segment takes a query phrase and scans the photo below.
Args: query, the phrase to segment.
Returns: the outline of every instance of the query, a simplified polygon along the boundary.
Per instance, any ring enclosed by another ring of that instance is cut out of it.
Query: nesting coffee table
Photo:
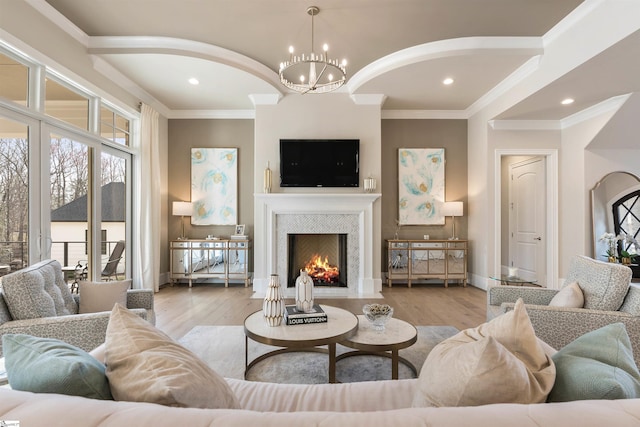
[[[399,363],[401,362],[410,369],[417,377],[417,369],[411,362],[406,359],[399,356],[399,350],[413,345],[417,340],[417,330],[414,326],[407,322],[396,318],[391,318],[386,325],[384,331],[375,330],[369,321],[362,314],[358,316],[359,325],[357,333],[339,343],[346,346],[357,350],[345,353],[338,356],[337,361],[347,357],[363,355],[371,355],[382,356],[391,358],[392,370],[392,379],[398,379],[399,369]]]
[[[250,315],[244,320],[245,342],[245,377],[250,369],[259,362],[269,357],[288,352],[319,352],[328,353],[329,357],[328,372],[329,383],[336,383],[336,344],[345,340],[356,334],[358,327],[358,318],[348,311],[336,307],[321,305],[322,309],[328,314],[328,322],[299,325],[288,325],[282,324],[276,327],[267,326],[261,309]],[[282,348],[264,354],[250,361],[248,355],[249,339],[257,342]],[[326,345],[328,348],[318,348]]]
[[[328,316],[328,322],[300,325],[281,325],[274,328],[267,325],[261,310],[249,315],[244,321],[245,343],[245,379],[250,369],[258,363],[270,357],[287,352],[316,352],[329,353],[328,378],[330,383],[336,383],[336,362],[347,357],[363,355],[372,355],[390,357],[392,366],[392,379],[398,379],[399,363],[403,363],[417,375],[417,369],[411,362],[399,356],[399,350],[413,345],[417,340],[417,329],[409,323],[395,318],[390,319],[384,331],[376,331],[363,315],[355,315],[343,309],[326,305],[320,305]],[[262,354],[249,362],[249,339],[257,342],[281,348]],[[340,344],[356,350],[336,355],[336,344]]]

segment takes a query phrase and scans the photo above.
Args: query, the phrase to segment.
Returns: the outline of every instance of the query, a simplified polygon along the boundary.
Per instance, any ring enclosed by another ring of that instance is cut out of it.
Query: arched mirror
[[[640,190],[640,178],[629,172],[618,171],[607,174],[595,185],[591,191],[592,222],[593,232],[593,258],[603,260],[608,248],[606,242],[598,241],[604,233],[613,233],[617,234],[621,232],[634,235],[637,231],[638,222],[640,215],[640,202],[631,194]],[[640,273],[634,270],[634,276]]]

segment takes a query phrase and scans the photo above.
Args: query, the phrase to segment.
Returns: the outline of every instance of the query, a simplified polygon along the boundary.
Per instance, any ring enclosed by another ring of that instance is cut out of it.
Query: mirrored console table
[[[467,284],[467,270],[468,240],[387,240],[388,267],[387,272],[387,283],[390,288],[394,280],[404,283],[411,287],[412,281],[420,279],[439,279],[444,281],[444,286],[447,287],[450,280],[460,281],[465,288]]]
[[[246,288],[251,282],[248,267],[250,240],[228,239],[208,240],[188,239],[190,240],[174,240],[170,242],[170,279],[172,284],[187,279],[191,288],[194,279],[215,279],[224,281],[226,288],[230,281],[237,280],[243,281]]]

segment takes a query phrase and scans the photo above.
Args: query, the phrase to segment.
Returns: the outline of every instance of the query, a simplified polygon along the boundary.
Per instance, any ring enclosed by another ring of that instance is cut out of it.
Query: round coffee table
[[[353,313],[336,307],[321,305],[322,309],[327,313],[328,318],[326,323],[320,323],[293,325],[284,325],[284,319],[280,326],[274,327],[268,326],[264,318],[262,310],[255,312],[247,317],[244,322],[245,340],[245,377],[250,369],[259,362],[269,357],[286,352],[318,352],[329,353],[328,380],[332,383],[336,382],[336,344],[354,335],[358,328],[358,319]],[[249,339],[260,343],[284,348],[266,353],[249,362],[248,357],[248,351]],[[327,349],[317,347],[326,345]]]
[[[375,330],[370,322],[362,314],[358,316],[359,325],[357,333],[344,340],[340,344],[357,350],[344,353],[338,356],[337,361],[346,357],[362,355],[373,355],[387,357],[391,358],[392,368],[392,379],[398,379],[399,361],[410,368],[417,377],[417,369],[411,362],[399,356],[399,350],[413,345],[417,340],[417,329],[409,323],[399,319],[391,318],[386,325],[383,331]]]

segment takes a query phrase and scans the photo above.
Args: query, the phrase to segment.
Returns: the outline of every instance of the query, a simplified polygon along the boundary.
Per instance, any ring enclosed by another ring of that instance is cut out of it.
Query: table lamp
[[[451,239],[456,239],[455,232],[455,216],[463,216],[463,202],[459,201],[455,201],[453,202],[444,202],[442,210],[443,216],[452,216],[452,235]]]
[[[180,201],[174,201],[172,207],[172,212],[174,216],[181,216],[181,226],[182,224],[180,240],[185,240],[184,225],[184,216],[192,216],[192,203],[188,202]]]

